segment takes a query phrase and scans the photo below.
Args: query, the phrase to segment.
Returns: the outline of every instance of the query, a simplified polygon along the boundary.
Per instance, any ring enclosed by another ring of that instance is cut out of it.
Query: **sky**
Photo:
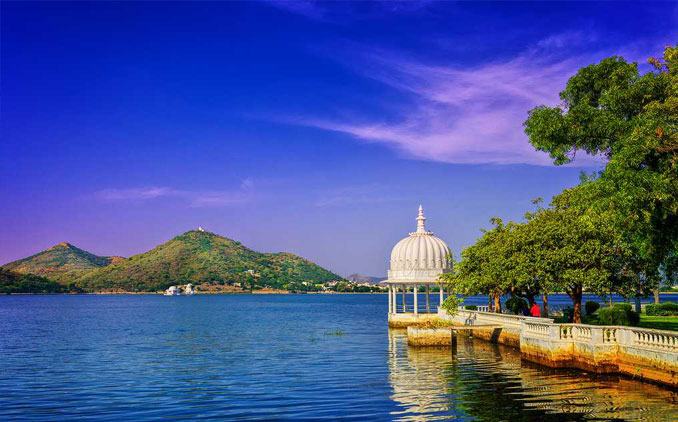
[[[557,105],[568,78],[579,68],[619,54],[648,72],[647,57],[660,55],[665,45],[678,43],[678,2],[342,2],[282,1],[238,2],[4,2],[0,3],[0,265],[66,241],[98,255],[135,255],[199,226],[262,252],[288,251],[302,256],[344,276],[354,273],[385,277],[391,248],[416,227],[417,207],[423,204],[428,229],[447,242],[456,254],[476,240],[493,216],[519,222],[537,196],[547,199],[578,182],[580,173],[599,171],[605,160],[580,154],[573,164],[558,167],[530,145],[522,129],[529,110],[539,105]]]

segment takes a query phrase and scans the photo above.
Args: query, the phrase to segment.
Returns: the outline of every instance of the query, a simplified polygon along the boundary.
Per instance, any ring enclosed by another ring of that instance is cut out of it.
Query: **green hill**
[[[25,293],[61,293],[67,291],[68,289],[56,282],[43,277],[32,274],[23,274],[5,269],[0,266],[0,294]]]
[[[343,280],[339,276],[305,259],[290,253],[260,253],[244,247],[241,243],[212,233],[200,231],[189,231],[149,251],[92,271],[77,279],[75,283],[85,291],[119,290],[130,291],[154,291],[163,290],[170,286],[190,283],[197,284],[206,283],[224,285],[232,285],[238,283],[249,286],[253,279],[257,287],[269,287],[292,290],[302,289],[304,282],[322,283],[334,280]],[[256,271],[257,277],[252,277],[246,273],[250,270]]]
[[[63,284],[69,284],[77,278],[95,269],[103,267],[124,259],[119,257],[98,256],[90,253],[65,242],[62,242],[46,250],[26,258],[15,261],[5,265],[2,268],[18,273],[25,274],[33,274],[48,278]]]

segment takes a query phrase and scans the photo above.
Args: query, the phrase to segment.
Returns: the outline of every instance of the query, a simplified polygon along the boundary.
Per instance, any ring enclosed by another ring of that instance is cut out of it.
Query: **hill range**
[[[312,262],[291,253],[260,253],[243,246],[240,242],[202,230],[192,230],[176,237],[146,252],[126,258],[95,255],[64,242],[37,254],[4,265],[5,274],[34,274],[54,281],[72,291],[97,292],[108,291],[131,292],[153,292],[165,289],[171,285],[185,284],[223,286],[251,286],[255,288],[270,288],[288,290],[302,290],[311,286],[344,278]]]

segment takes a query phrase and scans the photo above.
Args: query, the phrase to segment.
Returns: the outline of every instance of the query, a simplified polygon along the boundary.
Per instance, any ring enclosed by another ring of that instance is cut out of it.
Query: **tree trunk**
[[[654,302],[655,304],[659,304],[660,300],[659,289],[655,289],[653,292],[654,296]]]
[[[569,295],[573,301],[574,308],[573,319],[573,323],[577,323],[580,324],[582,315],[581,309],[581,305],[583,289],[582,286],[577,286],[574,290],[569,293]]]
[[[495,294],[494,297],[494,312],[497,313],[501,313],[501,298],[499,294]]]
[[[528,301],[530,309],[534,304],[535,302],[535,296],[531,294],[526,294],[525,297]]]
[[[641,313],[641,300],[640,296],[636,296],[635,299],[635,312],[640,313]]]
[[[493,296],[492,294],[488,294],[488,312],[493,312]]]
[[[544,292],[543,295],[543,317],[548,317],[549,310],[548,305],[548,293]]]

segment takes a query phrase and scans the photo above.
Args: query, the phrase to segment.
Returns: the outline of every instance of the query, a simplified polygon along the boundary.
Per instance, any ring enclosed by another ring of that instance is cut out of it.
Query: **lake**
[[[61,296],[0,296],[0,419],[47,420],[95,419],[100,420],[209,419],[274,420],[319,420],[323,419],[424,421],[445,419],[495,421],[678,420],[678,393],[620,376],[601,376],[574,370],[555,370],[521,361],[517,350],[476,340],[461,338],[456,356],[446,349],[412,349],[407,346],[406,331],[387,329],[387,295],[199,295],[190,297],[65,295]]]

